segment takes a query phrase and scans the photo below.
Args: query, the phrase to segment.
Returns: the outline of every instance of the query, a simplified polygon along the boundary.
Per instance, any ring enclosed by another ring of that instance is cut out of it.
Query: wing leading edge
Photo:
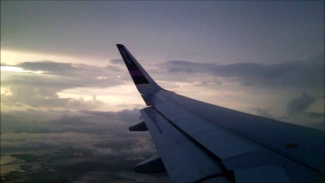
[[[147,73],[126,48],[120,44],[116,44],[137,88],[148,107],[140,110],[144,122],[129,128],[133,131],[140,131],[149,130],[160,157],[155,157],[139,164],[136,169],[153,169],[166,169],[172,182],[318,182],[324,179],[324,132],[240,112],[209,104],[188,98],[162,89]],[[161,159],[163,163],[159,164]]]

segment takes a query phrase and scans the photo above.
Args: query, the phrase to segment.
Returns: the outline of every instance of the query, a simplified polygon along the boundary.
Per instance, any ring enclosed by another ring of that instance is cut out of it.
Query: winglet
[[[124,45],[120,44],[116,44],[119,51],[134,82],[138,90],[141,94],[147,94],[147,93],[156,91],[161,89],[161,87],[155,83],[155,82],[147,73],[138,62],[127,49]]]

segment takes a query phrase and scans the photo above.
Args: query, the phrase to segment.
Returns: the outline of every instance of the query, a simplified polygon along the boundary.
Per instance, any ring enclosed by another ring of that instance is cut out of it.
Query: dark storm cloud
[[[297,98],[293,99],[289,101],[288,102],[286,106],[287,110],[287,113],[292,116],[301,114],[302,113],[307,110],[309,106],[315,102],[315,97],[312,96],[305,91]]]
[[[304,87],[308,87],[320,89],[323,89],[324,77],[324,58],[322,57],[304,61],[295,61],[269,64],[257,63],[239,63],[224,65],[220,65],[209,63],[196,63],[188,61],[170,61],[163,64],[164,67],[166,67],[168,72],[173,73],[183,73],[191,75],[192,77],[196,74],[205,74],[224,78],[228,80],[228,81],[237,82],[244,86],[262,86],[266,87],[269,86]]]
[[[264,64],[250,63],[241,63],[221,66],[217,66],[211,70],[215,75],[228,78],[235,78],[241,82],[244,85],[252,86],[257,85],[272,85],[289,86],[287,85],[317,87],[321,86],[325,79],[321,77],[324,75],[324,61],[316,61],[314,62],[291,62],[275,64],[268,65]]]

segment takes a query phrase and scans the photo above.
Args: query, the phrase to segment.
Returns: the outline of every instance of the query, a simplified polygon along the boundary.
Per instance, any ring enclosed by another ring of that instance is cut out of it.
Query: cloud
[[[89,125],[89,122],[87,122],[83,119],[85,118],[81,116],[65,116],[65,115],[60,119],[59,120],[58,124],[69,125],[78,126],[82,126]]]
[[[234,78],[238,80],[242,85],[251,86],[261,85],[294,86],[304,86],[317,87],[321,86],[321,83],[324,83],[324,79],[320,79],[323,74],[324,76],[324,62],[292,62],[273,64],[270,65],[254,63],[240,63],[228,65],[221,66],[217,66],[213,68],[213,72],[216,76],[220,76],[228,78]]]
[[[199,73],[203,71],[204,72],[208,71],[209,68],[213,66],[215,66],[215,64],[209,63],[197,63],[188,61],[178,60],[171,60],[167,62],[162,64],[162,68],[166,68],[168,73],[178,73],[195,74]]]
[[[110,65],[108,65],[105,67],[109,70],[113,71],[122,72],[122,70],[118,67]]]
[[[11,95],[7,95],[8,92],[1,95],[2,100],[1,102],[6,105],[10,105],[21,106],[25,105],[35,107],[63,107],[79,109],[86,109],[95,108],[104,105],[104,103],[95,99],[90,101],[86,101],[82,98],[77,99],[73,98],[59,98],[58,93],[68,89],[81,88],[106,88],[125,84],[123,77],[119,77],[119,70],[113,66],[102,67],[80,64],[60,63],[49,61],[44,61],[42,62],[24,62],[15,66],[24,69],[22,70],[38,71],[42,71],[42,74],[22,73],[14,73],[4,78],[1,82],[2,87],[10,91]]]
[[[1,152],[7,154],[16,153],[23,154],[27,152],[37,153],[38,156],[42,156],[47,159],[51,159],[51,165],[46,162],[40,162],[40,168],[44,165],[55,169],[56,176],[69,172],[80,175],[69,180],[79,181],[84,181],[88,180],[94,182],[112,180],[131,180],[127,177],[135,177],[132,180],[163,180],[147,177],[145,179],[141,176],[131,172],[124,172],[129,170],[135,165],[149,157],[157,153],[149,136],[149,132],[137,133],[132,133],[128,132],[127,127],[138,120],[139,114],[137,109],[112,112],[89,111],[73,112],[65,110],[56,110],[42,111],[30,109],[25,111],[13,111],[1,113]],[[94,173],[94,177],[87,177],[95,171],[101,171],[100,176]],[[83,156],[74,156],[75,152],[82,152]],[[163,175],[164,180],[169,180]]]
[[[196,63],[188,61],[176,61],[174,60],[163,63],[162,67],[166,69],[168,73],[181,73],[191,75],[192,81],[196,79],[197,75],[202,75],[202,74],[224,78],[229,82],[235,82],[239,83],[243,86],[256,87],[302,87],[309,87],[323,91],[324,75],[324,59],[319,57],[303,61],[294,61],[279,63],[268,64],[260,63],[240,63],[221,65],[210,63]]]
[[[77,99],[73,98],[60,98],[57,93],[64,89],[55,88],[54,85],[52,88],[44,86],[36,86],[34,87],[26,85],[13,85],[9,87],[10,89],[11,95],[1,95],[2,100],[1,101],[4,105],[21,107],[19,106],[43,107],[61,108],[78,109],[87,109],[96,108],[106,104],[99,100],[92,100],[86,101],[81,97]]]
[[[315,102],[315,97],[314,97],[310,95],[305,91],[300,95],[300,97],[293,99],[287,102],[286,109],[287,107],[287,113],[292,116],[298,115],[301,114],[307,110],[309,106]]]
[[[51,149],[57,149],[60,147],[67,147],[71,146],[76,147],[86,147],[90,146],[95,142],[101,139],[96,135],[92,135],[88,134],[87,136],[81,133],[68,132],[58,133],[28,133],[24,132],[22,133],[6,133],[2,134],[1,138],[1,148],[2,152],[19,151],[23,152],[27,150],[33,150],[40,151],[46,149],[50,150]]]
[[[176,59],[174,58],[183,59],[192,59],[199,54],[195,52],[187,53],[189,52],[182,52],[184,53],[173,54],[167,55],[166,58],[169,59]]]
[[[111,63],[115,65],[116,64],[120,65],[124,65],[124,63],[123,59],[111,59],[110,62]]]
[[[274,120],[274,118],[269,112],[269,110],[260,108],[256,108],[254,109],[259,117],[260,116],[267,118],[273,118]]]
[[[58,111],[54,114],[51,112],[47,112],[35,110],[3,112],[1,114],[1,148],[2,152],[7,152],[14,151],[23,152],[29,150],[41,151],[45,148],[52,150],[65,147],[86,148],[90,149],[95,153],[101,152],[104,149],[111,149],[110,154],[115,156],[119,156],[118,152],[127,155],[152,154],[155,150],[149,137],[149,133],[132,133],[128,132],[128,126],[135,124],[139,121],[139,113],[137,109],[113,112],[83,111],[70,116],[60,115]]]
[[[325,114],[323,113],[313,112],[309,112],[308,114],[310,118],[317,118],[315,119],[319,118],[323,118],[324,119],[325,118]]]
[[[134,110],[128,110],[128,109],[117,112],[110,112],[92,111],[79,111],[81,112],[88,115],[92,116],[96,116],[97,118],[106,119],[116,119],[116,120],[125,122],[128,124],[135,124],[141,121],[140,120],[139,118],[140,116],[139,110],[136,108],[132,109]],[[134,117],[137,116],[137,118]]]
[[[24,71],[41,71],[42,75],[45,76],[55,76],[59,77],[72,78],[81,77],[82,79],[89,78],[95,78],[99,76],[107,77],[107,78],[113,74],[111,73],[119,72],[119,71],[116,67],[109,65],[105,67],[95,66],[83,64],[78,64],[64,63],[45,60],[43,61],[27,62],[23,62],[19,64],[15,65],[4,65],[2,66],[13,67],[17,69],[21,69]]]
[[[74,84],[69,82],[72,88],[77,87],[100,87],[98,88],[104,87],[115,86],[123,83],[115,75],[121,71],[117,67],[108,65],[105,67],[96,66],[81,64],[61,63],[50,61],[43,61],[39,62],[25,62],[15,65],[24,69],[25,70],[38,71],[42,71],[45,73],[44,76],[59,76],[55,78],[63,79],[59,77],[64,77],[64,80],[68,79],[68,81],[73,81]],[[98,79],[98,77],[109,79],[109,82],[105,81],[104,83],[103,79]],[[47,77],[52,79],[54,77]]]
[[[72,64],[68,63],[60,63],[49,61],[44,61],[40,62],[24,62],[17,65],[17,67],[20,67],[24,69],[25,70],[40,71],[44,71],[48,74],[53,75],[62,75],[60,76],[66,75],[64,76],[71,75],[75,75],[76,73],[79,69],[72,66]]]

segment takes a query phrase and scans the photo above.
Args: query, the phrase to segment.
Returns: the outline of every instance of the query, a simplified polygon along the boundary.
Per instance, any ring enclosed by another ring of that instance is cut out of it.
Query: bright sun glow
[[[22,68],[10,66],[1,66],[1,71],[8,71],[17,72],[21,72],[24,70]]]
[[[19,67],[9,66],[1,66],[0,69],[1,67],[1,72],[6,72],[4,71],[11,72],[18,72],[22,73],[25,72],[30,73],[41,74],[44,72],[42,71],[37,71],[23,70],[23,69]]]
[[[23,62],[30,61],[42,61],[46,60],[51,61],[66,63],[78,64],[82,63],[85,64],[89,64],[89,60],[91,60],[92,65],[104,66],[103,65],[103,63],[106,63],[109,58],[105,59],[106,60],[99,59],[87,58],[83,57],[81,58],[73,56],[55,54],[43,53],[39,53],[27,51],[9,50],[1,48],[1,63],[4,64],[4,63],[8,65],[15,65]]]
[[[101,89],[95,88],[97,89],[91,88],[81,88],[69,89],[56,93],[58,94],[60,98],[69,98],[78,99],[82,98],[86,101],[93,101],[95,95],[96,100],[98,100],[105,103],[106,104],[103,109],[99,108],[95,110],[107,110],[116,111],[126,109],[132,109],[137,105],[144,105],[144,103],[141,97],[140,98],[136,89],[133,85],[119,85],[121,86],[110,87],[109,89],[105,88]]]
[[[1,87],[1,95],[12,95],[11,91],[7,88],[3,87]]]

